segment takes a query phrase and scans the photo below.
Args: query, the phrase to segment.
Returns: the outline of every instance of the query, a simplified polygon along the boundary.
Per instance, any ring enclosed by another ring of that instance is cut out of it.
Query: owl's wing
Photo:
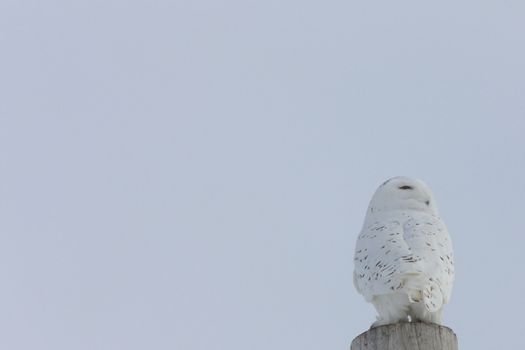
[[[453,274],[452,248],[448,233],[440,219],[424,213],[414,215],[404,215],[397,220],[383,221],[377,221],[364,227],[357,241],[354,260],[355,264],[354,281],[357,290],[364,296],[367,301],[371,301],[374,295],[386,294],[399,291],[405,292],[412,301],[424,301],[429,311],[437,311],[443,303],[448,301],[452,286]]]
[[[443,304],[448,302],[451,294],[454,277],[454,271],[453,252],[451,240],[447,230],[440,218],[423,213],[417,213],[403,224],[403,236],[404,240],[411,249],[415,258],[421,261],[422,274],[419,279],[417,288],[422,291],[425,305],[429,311],[433,312],[439,310]]]
[[[405,260],[411,261],[411,249],[404,240],[403,235],[403,226],[401,221],[395,220],[388,221],[376,221],[370,224],[365,224],[357,240],[354,259],[355,266],[354,275],[354,283],[358,292],[364,296],[367,301],[371,301],[374,295],[387,294],[403,288],[403,276],[402,271]]]

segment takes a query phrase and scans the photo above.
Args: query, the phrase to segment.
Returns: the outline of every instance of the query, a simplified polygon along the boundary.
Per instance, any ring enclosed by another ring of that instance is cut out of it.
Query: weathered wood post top
[[[406,322],[376,327],[364,332],[353,340],[351,346],[351,350],[458,350],[458,344],[456,335],[450,328],[431,323],[411,322]]]

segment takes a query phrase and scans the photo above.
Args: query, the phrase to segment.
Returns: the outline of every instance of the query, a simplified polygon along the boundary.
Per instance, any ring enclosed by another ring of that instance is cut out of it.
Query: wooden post
[[[351,346],[351,350],[458,350],[457,338],[454,332],[450,328],[434,324],[415,322],[409,322],[376,327],[364,332],[353,340]]]

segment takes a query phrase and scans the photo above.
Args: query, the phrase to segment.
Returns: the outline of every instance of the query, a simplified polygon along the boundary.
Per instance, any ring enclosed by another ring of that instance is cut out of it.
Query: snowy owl
[[[386,181],[376,190],[369,205],[362,230],[357,240],[355,255],[354,285],[360,294],[377,309],[377,320],[371,327],[401,322],[419,321],[442,324],[441,314],[444,305],[449,301],[454,277],[454,268],[452,244],[447,229],[438,215],[436,204],[430,189],[422,181],[403,177],[396,177]]]

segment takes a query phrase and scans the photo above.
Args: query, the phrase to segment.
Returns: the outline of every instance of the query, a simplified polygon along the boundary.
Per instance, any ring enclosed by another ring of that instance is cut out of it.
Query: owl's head
[[[419,210],[438,216],[437,207],[430,189],[423,181],[400,176],[392,178],[384,182],[376,191],[370,203],[367,214],[371,214],[378,213],[382,211],[399,210]]]

